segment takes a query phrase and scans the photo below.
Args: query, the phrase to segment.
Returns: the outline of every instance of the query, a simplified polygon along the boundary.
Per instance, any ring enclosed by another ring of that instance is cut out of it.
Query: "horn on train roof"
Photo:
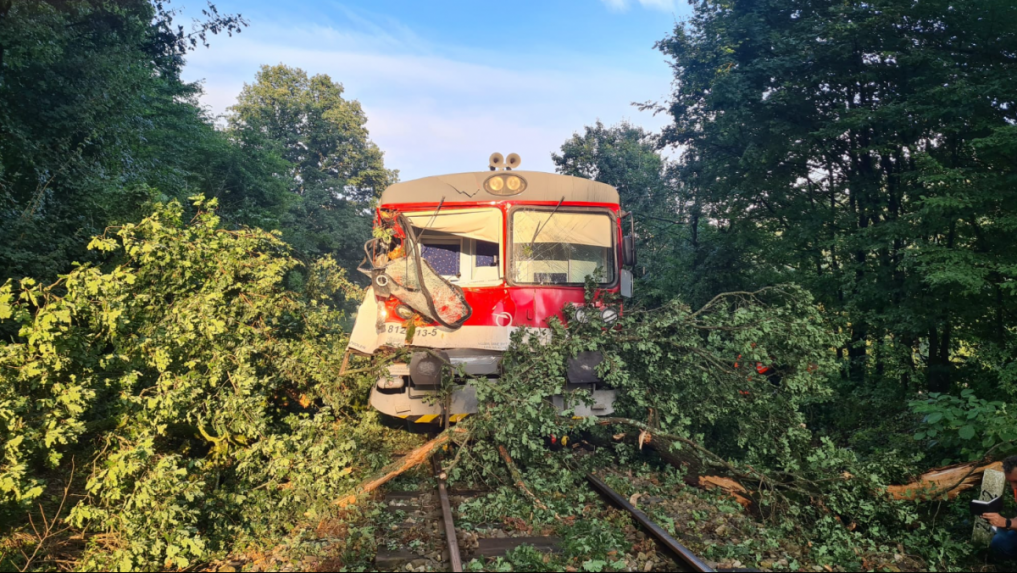
[[[510,170],[516,168],[521,164],[521,158],[518,154],[514,153],[510,153],[505,160],[505,169]]]
[[[500,153],[496,152],[492,153],[489,159],[489,166],[492,171],[499,169],[505,165],[505,161],[504,156]]]

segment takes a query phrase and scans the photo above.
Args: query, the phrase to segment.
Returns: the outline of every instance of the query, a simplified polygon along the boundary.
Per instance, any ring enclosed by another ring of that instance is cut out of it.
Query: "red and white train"
[[[566,305],[583,305],[586,278],[591,276],[600,290],[631,296],[632,275],[625,267],[636,263],[632,235],[624,235],[618,191],[610,185],[572,176],[515,170],[520,161],[518,155],[503,156],[492,154],[489,171],[434,176],[395,184],[383,191],[375,220],[374,238],[365,245],[366,259],[360,270],[371,276],[372,286],[360,308],[348,348],[370,355],[385,347],[409,347],[412,351],[410,363],[397,363],[373,386],[369,403],[381,413],[419,423],[452,422],[477,411],[476,389],[460,379],[444,404],[434,399],[442,382],[442,367],[446,360],[469,377],[499,377],[501,357],[517,329],[546,329],[548,319],[561,316]],[[576,415],[609,415],[612,411],[616,393],[595,376],[596,352],[570,361],[568,390],[584,388],[592,393],[594,405],[577,407]],[[616,310],[604,307],[608,320]]]

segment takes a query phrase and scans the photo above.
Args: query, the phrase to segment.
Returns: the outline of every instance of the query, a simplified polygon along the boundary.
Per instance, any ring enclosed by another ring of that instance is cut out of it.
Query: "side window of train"
[[[473,240],[473,259],[474,265],[472,278],[474,282],[489,282],[501,280],[501,265],[500,246],[498,243],[479,240]]]

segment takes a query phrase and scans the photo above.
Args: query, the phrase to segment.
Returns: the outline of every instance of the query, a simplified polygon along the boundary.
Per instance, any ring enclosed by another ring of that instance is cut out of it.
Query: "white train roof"
[[[404,203],[438,203],[444,199],[444,204],[470,202],[507,200],[518,201],[538,201],[557,202],[563,199],[565,203],[574,202],[619,203],[618,191],[608,184],[571,176],[541,172],[512,170],[508,171],[488,171],[432,176],[394,184],[385,189],[381,196],[381,205]],[[524,191],[510,195],[492,193],[485,188],[484,181],[493,176],[509,177],[514,175],[522,178],[526,183]]]

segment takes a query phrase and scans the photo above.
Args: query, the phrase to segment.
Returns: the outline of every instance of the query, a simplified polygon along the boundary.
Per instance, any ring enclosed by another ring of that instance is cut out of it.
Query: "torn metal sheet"
[[[442,277],[421,255],[421,248],[414,230],[406,217],[400,215],[390,221],[390,227],[402,240],[401,248],[389,249],[389,242],[374,238],[365,245],[366,261],[370,266],[369,270],[361,266],[360,271],[371,277],[373,286],[382,295],[394,296],[430,322],[436,322],[447,330],[457,330],[470,316],[472,311],[461,288]],[[380,309],[376,319],[378,329],[384,324],[386,318]]]

